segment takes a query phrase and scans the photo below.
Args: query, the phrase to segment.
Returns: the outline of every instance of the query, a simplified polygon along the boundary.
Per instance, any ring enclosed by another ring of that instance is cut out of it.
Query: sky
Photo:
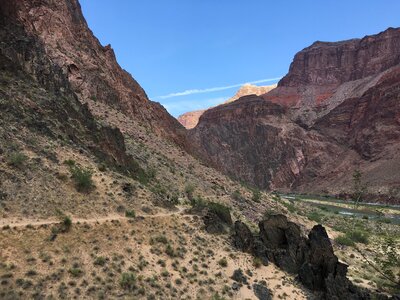
[[[119,64],[133,76],[145,90],[151,100],[159,102],[175,117],[185,112],[205,108],[219,104],[234,95],[240,85],[253,82],[257,85],[270,85],[286,74],[295,53],[317,41],[336,41],[361,37],[382,31],[389,27],[400,27],[400,0],[301,0],[282,0],[278,1],[252,0],[80,0],[83,12],[89,26],[103,45],[111,44],[116,54]]]

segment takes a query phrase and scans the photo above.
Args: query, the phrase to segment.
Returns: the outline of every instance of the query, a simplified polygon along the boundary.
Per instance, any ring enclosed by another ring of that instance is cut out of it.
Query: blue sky
[[[248,82],[258,81],[257,85],[270,85],[278,80],[266,81],[285,75],[295,53],[317,40],[324,41],[335,41],[359,37],[380,32],[388,27],[400,27],[400,0],[326,0],[322,1],[310,0],[297,1],[237,0],[124,0],[113,1],[105,0],[81,0],[83,12],[90,27],[103,45],[111,44],[114,49],[119,63],[125,69],[141,84],[150,98],[163,104],[172,115],[177,116],[184,112],[213,106],[227,99],[235,93],[238,85]]]

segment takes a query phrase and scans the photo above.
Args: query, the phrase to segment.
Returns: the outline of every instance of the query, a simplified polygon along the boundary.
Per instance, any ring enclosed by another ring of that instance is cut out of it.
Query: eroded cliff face
[[[46,53],[54,63],[60,67],[70,83],[73,90],[81,102],[89,100],[99,101],[118,109],[127,115],[137,120],[145,126],[149,127],[158,134],[171,139],[180,144],[184,144],[184,129],[161,105],[148,100],[147,95],[138,83],[124,70],[118,64],[114,52],[110,45],[103,47],[88,27],[82,13],[78,0],[61,1],[39,0],[32,1],[22,0],[3,0],[2,7],[4,14],[23,26],[24,30],[29,34],[38,38],[42,43]]]
[[[192,138],[203,156],[213,163],[216,167],[233,176],[257,186],[270,189],[291,187],[296,184],[297,178],[304,173],[306,166],[310,172],[309,176],[318,176],[318,170],[323,164],[336,158],[343,150],[315,131],[307,131],[290,120],[286,115],[286,109],[279,105],[266,101],[262,98],[254,95],[249,95],[229,104],[222,105],[207,111],[201,116],[199,124],[192,132]]]
[[[0,7],[0,67],[2,75],[1,82],[8,87],[5,92],[0,93],[1,99],[1,120],[21,131],[28,130],[32,132],[32,138],[37,135],[64,141],[68,146],[93,156],[99,161],[113,169],[136,178],[143,171],[132,157],[127,154],[124,139],[119,129],[99,124],[89,110],[87,105],[80,102],[62,68],[49,58],[43,42],[28,31],[15,17],[15,3],[1,2]]]
[[[276,88],[276,84],[268,86],[258,86],[250,84],[245,84],[236,92],[234,96],[230,98],[223,103],[229,103],[235,101],[241,97],[254,94],[255,95],[262,95]],[[198,123],[201,116],[206,110],[196,110],[198,111],[193,111],[182,114],[177,119],[185,128],[190,129],[194,128]]]
[[[287,75],[278,83],[278,87],[263,97],[266,99],[290,108],[291,118],[307,126],[311,126],[316,120],[324,115],[348,98],[359,97],[378,82],[384,72],[400,63],[400,33],[399,29],[390,28],[385,31],[375,35],[367,36],[363,38],[339,42],[316,42],[296,54]]]
[[[400,167],[399,150],[400,145],[399,98],[400,29],[389,29],[381,33],[361,39],[335,43],[316,43],[296,54],[288,74],[279,83],[277,88],[259,98],[244,97],[232,103],[211,109],[203,114],[191,138],[206,157],[218,168],[235,177],[263,188],[320,193],[345,194],[351,191],[351,175],[355,169],[361,169],[372,197],[387,200],[400,199],[400,183],[397,178]]]

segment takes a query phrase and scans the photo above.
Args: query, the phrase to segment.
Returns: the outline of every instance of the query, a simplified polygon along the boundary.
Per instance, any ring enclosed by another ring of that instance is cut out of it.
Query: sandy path
[[[38,227],[42,225],[49,225],[56,224],[60,223],[60,219],[55,218],[45,219],[38,219],[16,218],[5,218],[0,220],[0,227],[8,226],[13,227],[25,227],[28,225],[35,227]],[[110,221],[125,220],[132,219],[122,215],[116,214],[110,214],[112,215],[101,216],[90,218],[77,218],[70,216],[73,224],[82,223],[90,224],[97,223],[102,223]],[[140,214],[136,215],[136,218],[157,218],[168,217],[180,214],[184,211],[185,207],[178,207],[178,211],[168,212],[161,212],[153,214]]]

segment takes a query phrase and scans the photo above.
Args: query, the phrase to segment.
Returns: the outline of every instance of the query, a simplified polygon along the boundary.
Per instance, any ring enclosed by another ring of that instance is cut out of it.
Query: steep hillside
[[[109,61],[87,57],[79,61],[80,54],[96,53],[99,44],[88,45],[85,51],[75,48],[61,56],[63,47],[52,49],[51,44],[56,37],[61,43],[89,32],[75,0],[0,1],[0,299],[303,299],[371,299],[375,296],[385,300],[397,290],[392,281],[364,263],[360,251],[371,260],[377,257],[385,235],[399,236],[398,228],[387,222],[377,225],[376,220],[355,220],[337,218],[327,212],[321,217],[318,210],[249,187],[231,179],[185,152],[180,145],[180,125],[175,133],[173,122],[170,134],[166,130],[171,118],[156,105],[145,99],[139,86],[121,87],[125,74],[119,72],[115,60],[111,60],[113,67],[105,67]],[[283,120],[276,130],[288,131],[286,138],[296,135],[300,145],[302,137],[313,139],[312,145],[320,145],[320,133],[309,134],[285,116],[285,108],[268,102],[261,112],[257,107],[262,99],[254,96],[248,101],[255,106],[247,112],[256,113],[273,121]],[[357,249],[339,242],[338,237],[349,231],[349,223],[355,229],[374,233],[369,242],[357,240]],[[82,91],[76,85],[76,79],[65,68],[72,54],[77,52],[76,64],[86,77],[82,82]],[[85,96],[91,94],[95,85],[105,93],[117,94],[116,103]],[[56,32],[35,21],[48,17],[48,26],[61,24]],[[232,102],[242,110],[242,100]],[[279,136],[270,135],[271,141],[280,140]],[[385,209],[381,214],[391,214],[393,210]],[[285,149],[282,145],[272,158]],[[395,264],[387,270],[397,272]],[[123,99],[124,91],[131,94]],[[316,222],[328,225],[325,229]]]
[[[390,28],[382,33],[364,38],[335,43],[316,42],[296,55],[288,73],[279,83],[277,88],[264,95],[262,99],[247,102],[248,97],[244,97],[234,103],[214,108],[203,114],[191,137],[201,153],[218,168],[233,176],[262,188],[323,194],[345,194],[351,192],[352,184],[351,174],[358,168],[363,172],[371,200],[395,201],[400,199],[400,188],[397,169],[400,162],[396,154],[399,146],[398,97],[399,82],[398,77],[400,29]],[[271,112],[265,113],[265,107],[273,107],[272,103],[278,106]]]
[[[270,91],[276,87],[276,85],[264,86],[258,86],[250,84],[245,84],[238,90],[234,96],[230,98],[223,103],[229,103],[235,101],[241,97],[248,95],[262,95]],[[195,111],[189,112],[180,115],[177,119],[185,128],[190,129],[194,128],[198,123],[200,116],[207,110],[199,110]]]
[[[2,6],[4,14],[22,24],[26,32],[36,37],[42,42],[44,49],[52,62],[59,66],[62,71],[67,77],[73,90],[81,102],[92,100],[106,104],[121,111],[129,117],[133,118],[162,136],[167,137],[180,144],[184,144],[184,130],[174,118],[168,114],[164,108],[157,103],[149,101],[145,92],[135,80],[124,70],[118,64],[114,52],[110,45],[102,46],[88,27],[82,13],[78,0],[68,1],[44,1],[4,0]]]

